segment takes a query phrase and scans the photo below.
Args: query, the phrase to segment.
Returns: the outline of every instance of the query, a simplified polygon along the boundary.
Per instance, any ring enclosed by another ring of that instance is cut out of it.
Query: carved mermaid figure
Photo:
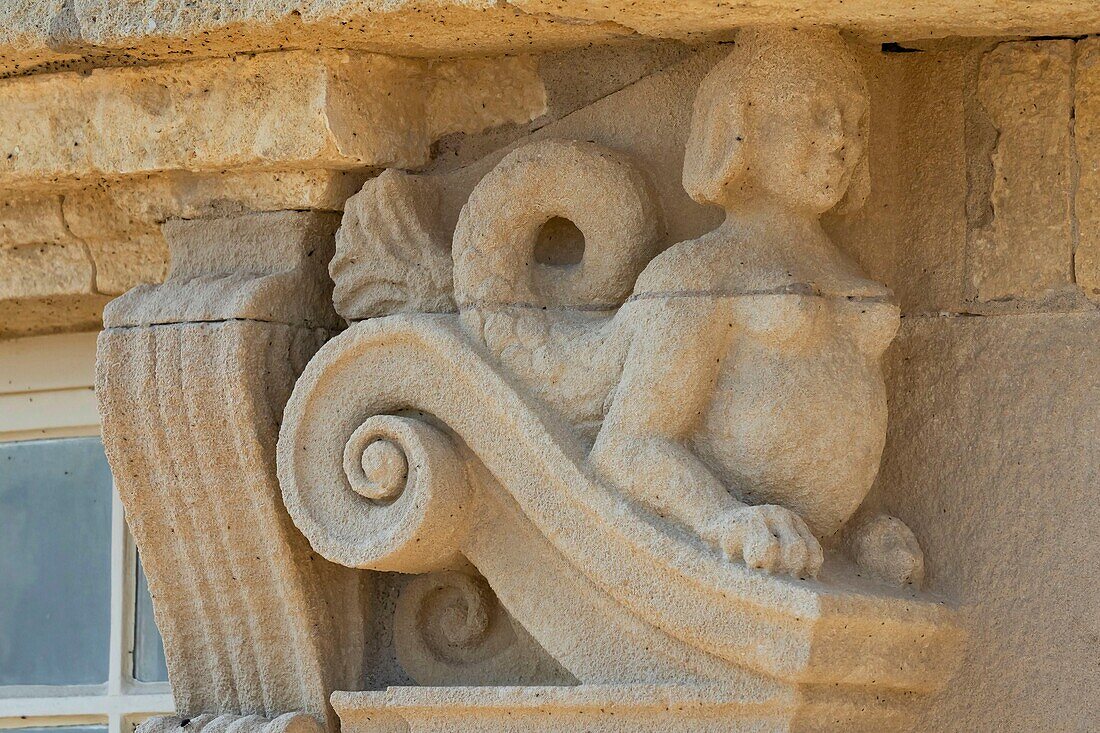
[[[706,76],[696,98],[683,175],[684,188],[697,202],[722,206],[727,215],[720,227],[702,237],[672,246],[649,263],[617,319],[631,336],[624,369],[590,458],[608,480],[663,514],[673,516],[732,556],[769,571],[815,575],[823,559],[818,539],[837,532],[861,504],[875,477],[885,437],[886,403],[879,362],[898,325],[899,313],[885,288],[869,280],[830,243],[818,217],[841,202],[862,164],[868,109],[865,81],[840,38],[835,34],[752,30],[740,33],[734,52]]]
[[[641,168],[624,155],[590,142],[539,139],[453,176],[383,172],[348,202],[331,266],[336,310],[353,323],[319,350],[297,380],[279,431],[278,472],[285,507],[316,553],[348,567],[432,575],[408,584],[394,621],[398,659],[420,684],[654,684],[732,691],[751,704],[752,727],[787,729],[811,707],[842,727],[876,730],[892,727],[882,712],[948,680],[959,635],[946,608],[913,592],[888,592],[867,577],[918,584],[922,559],[915,538],[899,519],[854,518],[875,478],[886,435],[886,397],[879,361],[900,320],[886,289],[868,280],[834,248],[817,220],[863,186],[867,94],[860,72],[837,33],[742,30],[733,53],[706,76],[697,94],[683,172],[683,187],[699,202],[724,208],[726,219],[715,231],[664,249],[656,196]],[[570,220],[584,236],[580,258],[547,257],[546,223],[555,217]],[[803,582],[821,569],[825,539],[831,563],[817,582]],[[848,550],[861,570],[836,561],[833,550]]]
[[[533,143],[509,154],[475,187],[457,220],[451,263],[430,178],[387,170],[348,203],[333,265],[337,309],[351,320],[405,311],[458,309],[462,330],[548,414],[566,420],[587,455],[587,466],[618,491],[751,567],[798,576],[815,576],[823,561],[820,540],[835,535],[856,512],[873,483],[885,440],[887,412],[880,359],[898,327],[899,315],[886,288],[869,280],[832,245],[818,221],[822,213],[862,196],[868,184],[864,151],[869,108],[865,81],[848,48],[836,32],[749,28],[740,33],[734,51],[705,77],[696,96],[683,173],[683,186],[694,200],[726,210],[725,222],[699,239],[677,243],[659,254],[659,221],[645,177],[625,158],[593,144],[550,140]],[[916,540],[900,521],[881,516],[848,537],[856,559],[895,582],[919,582],[923,563]],[[570,217],[585,234],[584,258],[568,268],[539,264],[533,254],[539,228],[552,216]]]

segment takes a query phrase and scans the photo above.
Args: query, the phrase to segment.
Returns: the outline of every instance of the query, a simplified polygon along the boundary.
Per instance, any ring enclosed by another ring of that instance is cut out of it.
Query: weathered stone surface
[[[48,333],[60,330],[78,330],[98,327],[100,312],[109,298],[98,292],[95,286],[96,268],[87,247],[78,242],[0,246],[0,339]]]
[[[648,42],[585,47],[544,54],[539,57],[539,73],[546,89],[547,101],[546,113],[525,124],[509,125],[491,129],[479,134],[457,134],[441,139],[437,146],[437,156],[428,170],[435,172],[452,171],[496,154],[535,133],[633,84],[643,78],[660,72],[696,54],[700,48],[673,41]],[[671,104],[677,100],[660,100]]]
[[[164,281],[169,268],[169,257],[168,246],[161,234],[156,230],[138,233],[133,232],[122,238],[110,239],[88,238],[84,240],[90,255],[95,264],[95,287],[98,292],[112,296],[119,295],[142,284],[158,283]]]
[[[445,312],[454,310],[450,245],[439,212],[438,182],[428,177],[412,176],[390,168],[366,183],[360,191],[348,199],[336,241],[336,253],[329,268],[335,284],[334,303],[337,312],[349,321],[406,311],[423,312]]]
[[[388,172],[371,181],[346,213],[335,275],[344,312],[360,319],[321,348],[300,377],[285,410],[278,446],[279,477],[288,512],[316,551],[341,565],[384,572],[441,574],[409,582],[406,593],[453,586],[449,601],[407,609],[397,602],[395,653],[418,683],[529,684],[544,651],[576,683],[549,691],[546,705],[525,688],[469,689],[452,697],[431,688],[335,697],[346,726],[395,730],[569,730],[602,699],[616,711],[593,724],[603,730],[665,730],[673,701],[722,685],[723,694],[686,704],[685,729],[780,730],[897,727],[913,698],[946,685],[962,638],[947,607],[917,591],[922,551],[899,518],[855,528],[854,559],[821,547],[851,519],[873,482],[886,432],[885,392],[879,361],[899,322],[888,294],[835,249],[817,220],[821,214],[863,196],[867,85],[839,33],[752,29],[702,78],[687,129],[681,183],[693,200],[726,213],[721,225],[655,255],[662,236],[657,197],[635,161],[588,141],[539,140],[509,152],[474,186],[457,216],[452,245],[453,270],[425,268],[447,243],[432,185],[461,179]],[[489,597],[463,563],[471,562],[502,606],[539,647],[522,654],[491,631]],[[575,257],[544,256],[542,230],[555,219],[572,221],[585,238]],[[455,312],[423,312],[426,279],[438,296],[445,276],[452,278]],[[639,694],[621,707],[602,696],[602,685],[647,685]]]
[[[116,239],[157,230],[162,223],[173,218],[210,218],[241,213],[290,210],[341,211],[348,197],[360,188],[371,174],[365,171],[292,170],[288,171],[230,171],[202,174],[174,172],[120,180],[66,192],[63,196],[65,225],[80,239]]]
[[[1100,39],[1090,38],[1079,41],[1075,80],[1075,103],[1074,136],[1076,159],[1079,175],[1074,204],[1074,213],[1077,219],[1078,239],[1074,253],[1074,274],[1076,282],[1086,296],[1094,302],[1100,302]]]
[[[138,0],[121,4],[103,0],[12,0],[0,9],[0,71],[9,73],[37,65],[109,61],[114,63],[187,54],[221,54],[282,48],[338,47],[379,51],[403,56],[523,52],[627,38],[723,38],[745,24],[763,23],[803,27],[820,24],[848,27],[877,40],[901,40],[929,36],[1010,34],[1069,35],[1100,31],[1100,11],[1088,0],[1050,0],[1041,4],[1017,0],[992,4],[974,0],[936,0],[916,4],[899,0],[856,0],[807,3],[794,0],[753,0],[729,4],[691,0],[670,5],[662,0],[614,0],[597,4],[576,0],[396,0],[251,0],[247,2],[198,4],[177,0]]]
[[[208,4],[187,4],[170,0],[141,0],[120,5],[109,0],[46,0],[15,0],[0,7],[0,73],[18,71],[45,64],[54,65],[86,61],[123,63],[146,59],[325,46],[383,52],[403,56],[477,55],[559,48],[634,36],[629,28],[525,12],[515,6],[490,0],[464,0],[460,2],[362,0],[287,0]]]
[[[74,243],[78,240],[69,229],[62,212],[62,198],[56,195],[47,196],[15,197],[4,197],[0,204],[0,247],[42,244],[63,244]]]
[[[989,137],[992,149],[971,151],[977,158],[973,165],[992,167],[988,174],[972,176],[972,180],[987,182],[986,201],[970,202],[972,219],[968,256],[969,280],[978,302],[1038,297],[1072,285],[1073,222],[1072,215],[1073,158],[1071,136],[1073,97],[1072,83],[1074,42],[1070,40],[1001,43],[986,54],[981,63],[976,95],[995,133]]]
[[[863,732],[907,729],[906,718],[890,708],[889,696],[865,697],[856,704],[829,693],[805,697],[780,694],[747,695],[741,690],[719,685],[680,687],[653,685],[584,685],[571,687],[449,687],[392,688],[379,692],[335,693],[333,702],[347,733],[406,731],[410,733],[446,733],[475,730],[481,733],[559,733],[581,731],[588,733],[806,733],[819,729],[815,721],[828,720],[828,729]]]
[[[966,292],[966,238],[967,148],[964,105],[972,92],[970,79],[973,69],[974,43],[955,42],[933,51],[914,53],[889,53],[866,49],[860,57],[869,80],[871,114],[868,152],[872,184],[864,205],[856,211],[835,212],[825,218],[825,226],[842,250],[854,258],[871,277],[891,287],[903,314],[962,310]]]
[[[1011,316],[906,318],[886,361],[891,422],[880,477],[870,499],[911,525],[927,551],[927,583],[932,591],[957,600],[973,637],[959,678],[930,709],[918,729],[922,731],[976,731],[1088,730],[1095,719],[1095,690],[1100,689],[1100,670],[1095,663],[1096,609],[1100,607],[1100,547],[1095,539],[1100,520],[1100,505],[1091,500],[1099,479],[1095,444],[1100,431],[1100,319],[1096,313],[1043,313]]]
[[[326,267],[333,245],[334,215],[305,212],[284,212],[171,223],[165,226],[173,251],[173,270],[165,284],[135,289],[107,308],[108,328],[99,336],[96,393],[102,407],[104,444],[149,583],[179,715],[215,730],[250,730],[268,733],[310,733],[321,721],[330,732],[338,727],[327,701],[333,689],[356,685],[364,675],[368,583],[356,573],[317,558],[291,523],[281,502],[273,452],[283,407],[300,369],[329,334],[319,326],[334,324]],[[147,731],[178,730],[181,720],[160,718],[148,722]]]
[[[230,714],[218,715],[207,713],[188,718],[179,716],[157,716],[145,721],[135,729],[141,733],[173,733],[183,728],[198,733],[204,730],[213,731],[227,731],[232,726],[236,730],[246,727],[254,733],[320,733],[323,729],[318,723],[317,717],[301,712],[288,712],[270,719],[257,714],[244,715],[240,714]]]
[[[542,113],[546,97],[533,60],[525,57],[458,61],[418,61],[363,53],[323,52],[282,52],[134,69],[99,69],[88,75],[57,73],[0,82],[0,106],[9,112],[0,131],[0,187],[40,188],[87,179],[111,178],[173,170],[360,168],[366,166],[414,167],[428,162],[430,143],[443,134],[527,120]]]
[[[69,331],[85,331],[98,329],[102,324],[102,312],[111,297],[95,293],[67,293],[34,298],[11,297],[0,300],[0,339],[15,338]]]
[[[104,323],[110,327],[217,321],[241,319],[335,329],[341,325],[331,305],[332,283],[327,274],[327,264],[333,253],[335,232],[339,220],[335,214],[319,212],[267,212],[204,220],[172,220],[162,227],[173,255],[168,279],[161,285],[141,285],[111,303],[104,315]]]

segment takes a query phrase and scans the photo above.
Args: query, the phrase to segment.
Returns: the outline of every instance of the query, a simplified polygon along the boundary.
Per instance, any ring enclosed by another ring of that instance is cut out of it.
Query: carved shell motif
[[[430,177],[413,175],[394,169],[389,169],[365,183],[361,191],[347,200],[341,226],[336,235],[336,251],[329,268],[335,287],[333,299],[337,312],[347,320],[352,321],[404,312],[450,312],[455,310],[452,295],[452,265],[448,238],[437,224],[438,195],[437,182]]]

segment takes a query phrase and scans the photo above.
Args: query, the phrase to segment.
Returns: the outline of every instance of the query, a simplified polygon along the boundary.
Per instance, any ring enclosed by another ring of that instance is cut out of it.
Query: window
[[[0,728],[21,728],[26,733],[131,733],[133,726],[152,715],[170,713],[173,709],[159,633],[153,620],[151,600],[134,544],[127,530],[99,436],[98,417],[93,389],[95,333],[0,341]]]

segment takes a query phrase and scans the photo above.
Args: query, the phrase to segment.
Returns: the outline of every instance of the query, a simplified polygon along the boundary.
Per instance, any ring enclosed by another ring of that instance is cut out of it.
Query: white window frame
[[[115,489],[112,500],[110,619],[108,682],[98,685],[0,686],[0,729],[76,725],[106,725],[108,733],[132,733],[134,726],[153,715],[172,714],[174,702],[167,682],[144,683],[133,677],[137,558],[136,547],[126,526],[123,507]],[[95,332],[0,341],[0,442],[101,435],[94,390]]]

